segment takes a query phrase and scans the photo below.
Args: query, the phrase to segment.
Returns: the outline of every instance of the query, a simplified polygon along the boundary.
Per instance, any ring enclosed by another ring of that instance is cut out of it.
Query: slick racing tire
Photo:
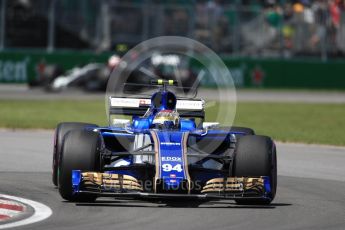
[[[52,181],[55,186],[58,186],[58,174],[57,176],[58,171],[58,167],[62,145],[63,138],[67,132],[68,132],[75,129],[81,130],[87,128],[98,127],[97,125],[93,124],[84,123],[76,122],[65,122],[58,124],[58,125],[55,131],[54,138],[53,156],[52,169]]]
[[[97,196],[93,194],[73,194],[72,185],[72,170],[96,171],[100,171],[101,166],[100,160],[101,138],[99,133],[88,130],[73,130],[67,133],[63,141],[61,156],[61,160],[59,166],[59,192],[62,197],[66,200],[71,201],[84,201],[89,202],[95,200]]]
[[[277,165],[276,148],[274,143],[271,138],[266,136],[248,135],[249,136],[244,136],[238,139],[235,151],[235,155],[233,167],[233,176],[238,177],[248,177],[265,176],[269,176],[270,179],[271,191],[268,195],[268,199],[264,198],[256,199],[239,199],[235,200],[237,204],[250,205],[269,205],[274,198],[276,193],[277,181]]]

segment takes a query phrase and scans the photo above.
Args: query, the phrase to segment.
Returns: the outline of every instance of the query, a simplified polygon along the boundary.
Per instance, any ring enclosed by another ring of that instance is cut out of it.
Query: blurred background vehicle
[[[63,88],[66,83],[73,85],[74,79],[80,79],[74,84],[90,90],[103,89],[106,77],[101,76],[107,72],[106,61],[113,55],[120,57],[131,48],[143,41],[154,37],[168,35],[185,36],[201,42],[220,54],[230,70],[238,87],[299,88],[318,88],[345,89],[345,82],[341,75],[344,70],[345,44],[345,0],[194,0],[190,1],[174,0],[157,1],[153,0],[21,0],[0,0],[0,83],[27,83],[31,86],[44,86],[49,89],[54,89],[51,83],[55,82],[56,88]],[[201,84],[205,86],[210,86],[206,78]],[[163,71],[158,64],[155,72]],[[296,68],[300,72],[296,76]],[[193,69],[194,65],[186,68]],[[92,83],[80,83],[88,81]],[[89,63],[99,63],[94,65]]]
[[[74,87],[78,87],[88,91],[105,91],[106,87],[111,71],[119,64],[120,60],[119,56],[113,54],[109,59],[107,65],[103,63],[90,63],[80,67],[75,67],[63,74],[59,75],[54,72],[48,72],[48,75],[41,77],[42,81],[39,85],[43,85],[47,91],[60,91],[67,88]],[[42,73],[47,73],[46,69],[54,69],[55,65],[45,66]]]

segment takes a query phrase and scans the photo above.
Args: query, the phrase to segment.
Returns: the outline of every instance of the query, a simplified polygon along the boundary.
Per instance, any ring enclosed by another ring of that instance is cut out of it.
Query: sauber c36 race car
[[[252,129],[241,127],[221,127],[217,122],[205,122],[204,100],[192,98],[177,98],[175,94],[170,91],[168,87],[174,87],[175,82],[171,80],[155,80],[151,83],[159,88],[151,97],[134,98],[130,97],[118,97],[110,96],[109,101],[109,116],[116,115],[127,115],[132,119],[111,119],[111,124],[107,127],[99,127],[93,124],[79,123],[61,123],[57,126],[55,134],[53,161],[53,183],[58,187],[60,195],[67,201],[85,201],[92,202],[98,197],[128,197],[140,199],[192,199],[211,200],[230,199],[234,200],[239,204],[270,204],[275,197],[277,184],[277,169],[276,148],[274,143],[270,137],[256,135]]]

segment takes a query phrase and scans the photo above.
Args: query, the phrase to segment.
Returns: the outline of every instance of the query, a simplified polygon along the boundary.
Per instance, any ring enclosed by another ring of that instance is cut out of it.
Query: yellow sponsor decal
[[[105,186],[108,188],[116,188],[120,189],[137,190],[142,191],[143,189],[141,185],[137,179],[133,177],[128,175],[116,174],[103,173],[93,172],[83,172],[82,175],[83,181],[85,185],[92,185]]]
[[[261,177],[230,177],[226,178],[216,178],[209,180],[203,188],[201,192],[201,193],[218,192],[216,193],[223,192],[244,192],[248,190],[256,191],[260,193],[264,191],[264,179]]]

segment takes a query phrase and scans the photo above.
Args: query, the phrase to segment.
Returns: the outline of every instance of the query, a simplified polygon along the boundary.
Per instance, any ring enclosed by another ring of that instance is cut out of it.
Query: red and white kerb
[[[24,213],[26,209],[25,205],[21,204],[21,203],[0,198],[0,222],[5,221],[20,215]]]

